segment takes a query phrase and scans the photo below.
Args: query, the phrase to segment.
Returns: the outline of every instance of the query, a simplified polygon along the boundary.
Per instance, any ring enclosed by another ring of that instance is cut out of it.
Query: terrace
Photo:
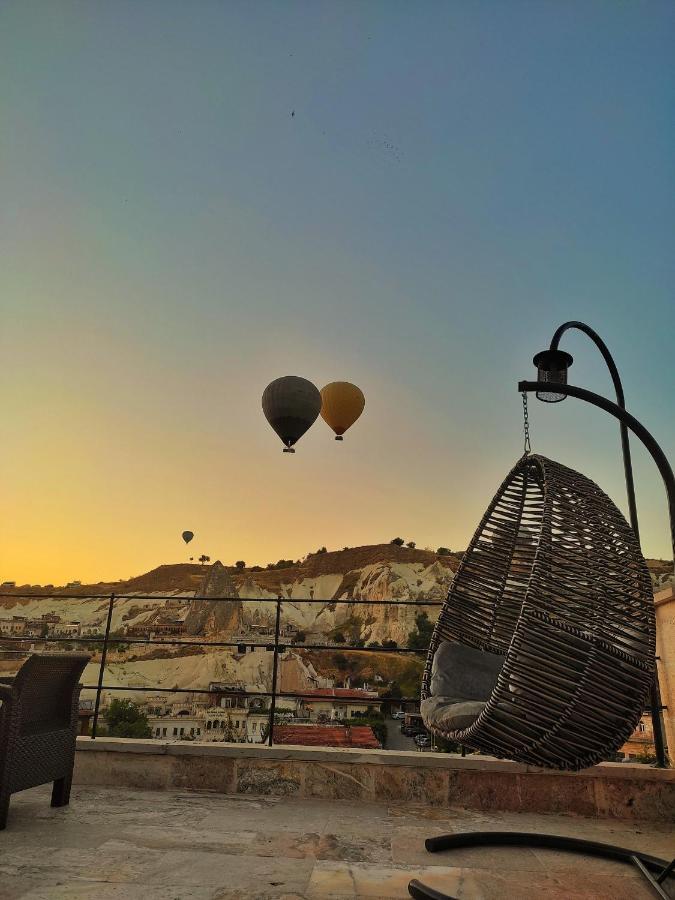
[[[334,728],[314,726],[316,738],[334,746],[293,746],[292,734],[309,726],[275,724],[267,744],[79,737],[71,806],[51,810],[46,787],[13,796],[7,830],[0,837],[0,900],[89,897],[116,898],[220,898],[402,898],[412,877],[458,898],[637,898],[651,895],[633,867],[560,852],[513,848],[427,853],[423,841],[437,834],[484,830],[554,833],[619,845],[668,859],[675,855],[675,770],[622,763],[604,763],[576,774],[549,771],[479,755],[367,749],[355,742],[335,741]],[[283,601],[277,601],[276,632],[267,645],[273,678],[269,690],[252,692],[240,684],[211,683],[188,690],[145,685],[134,690],[160,697],[205,695],[208,701],[231,694],[243,703],[265,699],[270,704],[262,714],[272,724],[278,698],[334,698],[335,689],[285,691],[280,675],[284,644],[280,637]],[[155,645],[170,642],[148,637],[130,641],[110,634],[110,617],[104,635],[80,641],[103,645],[89,684],[91,703],[105,713],[104,699],[126,688],[108,683],[107,651],[119,642]],[[49,646],[78,645],[77,639],[53,636],[42,639]],[[6,646],[19,648],[20,635],[6,636]],[[335,646],[313,644],[312,651],[331,652]],[[239,649],[235,642],[219,642],[216,647]],[[394,647],[385,653],[421,652]],[[364,648],[343,646],[344,652],[364,652]],[[664,889],[675,892],[672,878]]]
[[[367,751],[222,746],[80,738],[77,756],[75,784],[69,808],[50,809],[47,786],[14,795],[8,827],[0,839],[1,900],[61,900],[95,896],[101,900],[213,900],[357,898],[405,898],[409,879],[415,877],[456,898],[551,898],[555,900],[638,900],[651,895],[630,866],[560,852],[512,848],[426,853],[423,840],[442,833],[477,830],[550,832],[620,845],[663,857],[673,855],[674,772],[609,763],[575,775],[536,771],[512,763],[439,754],[401,754]]]

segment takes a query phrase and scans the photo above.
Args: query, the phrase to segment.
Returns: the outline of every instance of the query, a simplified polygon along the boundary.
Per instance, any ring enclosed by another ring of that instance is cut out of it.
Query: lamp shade
[[[538,374],[537,381],[542,382],[547,382],[559,384],[567,384],[567,372],[573,361],[573,356],[563,351],[549,349],[536,354],[532,361],[537,366]],[[566,395],[558,392],[541,390],[536,393],[537,398],[544,402],[553,403],[563,401]]]

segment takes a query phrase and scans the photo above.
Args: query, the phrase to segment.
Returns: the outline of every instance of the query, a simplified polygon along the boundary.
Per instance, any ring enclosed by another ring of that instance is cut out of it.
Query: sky
[[[127,578],[161,564],[188,560],[180,532],[193,529],[192,555],[255,564],[403,536],[421,547],[464,549],[497,486],[522,452],[522,405],[516,382],[535,375],[531,361],[562,321],[581,318],[603,335],[622,373],[628,406],[674,459],[675,215],[675,6],[670,2],[525,2],[284,1],[226,2],[7,0],[0,7],[0,423],[0,580],[58,584]],[[529,400],[533,449],[590,475],[626,510],[617,422],[575,399],[549,406]],[[260,398],[266,383],[289,373],[314,381],[352,380],[366,393],[366,412],[340,444],[320,419],[289,456],[262,416]],[[632,442],[644,554],[670,556],[667,509],[660,477],[645,450]],[[560,345],[575,356],[569,381],[611,396],[611,384],[597,351],[584,335],[567,334]]]

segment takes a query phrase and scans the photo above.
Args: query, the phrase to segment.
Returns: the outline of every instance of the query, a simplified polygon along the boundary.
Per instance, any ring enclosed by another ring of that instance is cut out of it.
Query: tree
[[[393,680],[390,684],[386,691],[384,692],[383,697],[387,699],[399,699],[403,696],[402,692],[401,687],[398,681]]]
[[[414,549],[416,548],[416,544],[414,541],[410,541],[405,545],[410,549]]]
[[[396,649],[397,647],[397,642],[393,640],[387,640],[383,641],[382,646],[385,649]]]
[[[281,559],[274,563],[269,563],[266,568],[269,570],[275,570],[288,568],[292,567],[297,564],[293,560],[289,559]]]
[[[345,643],[346,640],[344,634],[341,632],[338,632],[334,633],[333,638],[334,642],[339,643]]]
[[[450,555],[452,551],[448,548],[442,546],[437,548],[436,553],[437,555],[441,556]]]
[[[295,638],[296,642],[300,643],[304,643],[306,640],[306,633],[303,631],[298,631]]]
[[[327,553],[327,549],[325,546],[322,546],[316,551],[316,555],[323,554]]]
[[[368,648],[375,649],[380,649],[381,646],[379,642],[375,641],[368,643]]]
[[[412,649],[426,649],[428,648],[433,630],[433,625],[430,621],[426,612],[421,612],[416,615],[415,620],[416,628],[408,635],[408,647]]]
[[[138,705],[127,699],[113,699],[105,714],[108,735],[114,737],[137,738],[150,738],[152,735],[147,716]]]
[[[263,567],[262,567],[258,565],[255,565],[251,567],[251,572],[259,572],[263,571]]]
[[[241,570],[246,568],[246,564],[244,560],[239,560],[235,562],[235,566],[236,568]]]
[[[390,544],[395,545],[400,547],[404,545],[405,542],[403,538],[399,537],[396,537],[390,541]]]
[[[210,556],[204,554],[199,557],[198,561],[203,565],[207,562],[210,562]]]

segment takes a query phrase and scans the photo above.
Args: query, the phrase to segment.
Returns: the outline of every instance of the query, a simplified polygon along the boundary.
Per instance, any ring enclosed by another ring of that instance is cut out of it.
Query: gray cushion
[[[449,731],[456,731],[470,726],[481,712],[492,693],[505,658],[457,643],[443,642],[438,648],[434,656],[430,685],[430,696],[420,705],[423,720],[428,727]]]
[[[440,644],[434,656],[430,686],[431,695],[453,698],[457,700],[488,700],[495,686],[504,661],[504,657],[489,653],[461,644],[446,641]]]
[[[478,701],[457,702],[443,696],[437,697],[432,696],[421,702],[421,712],[424,723],[428,727],[448,731],[454,731],[469,727],[483,710],[485,703]]]

